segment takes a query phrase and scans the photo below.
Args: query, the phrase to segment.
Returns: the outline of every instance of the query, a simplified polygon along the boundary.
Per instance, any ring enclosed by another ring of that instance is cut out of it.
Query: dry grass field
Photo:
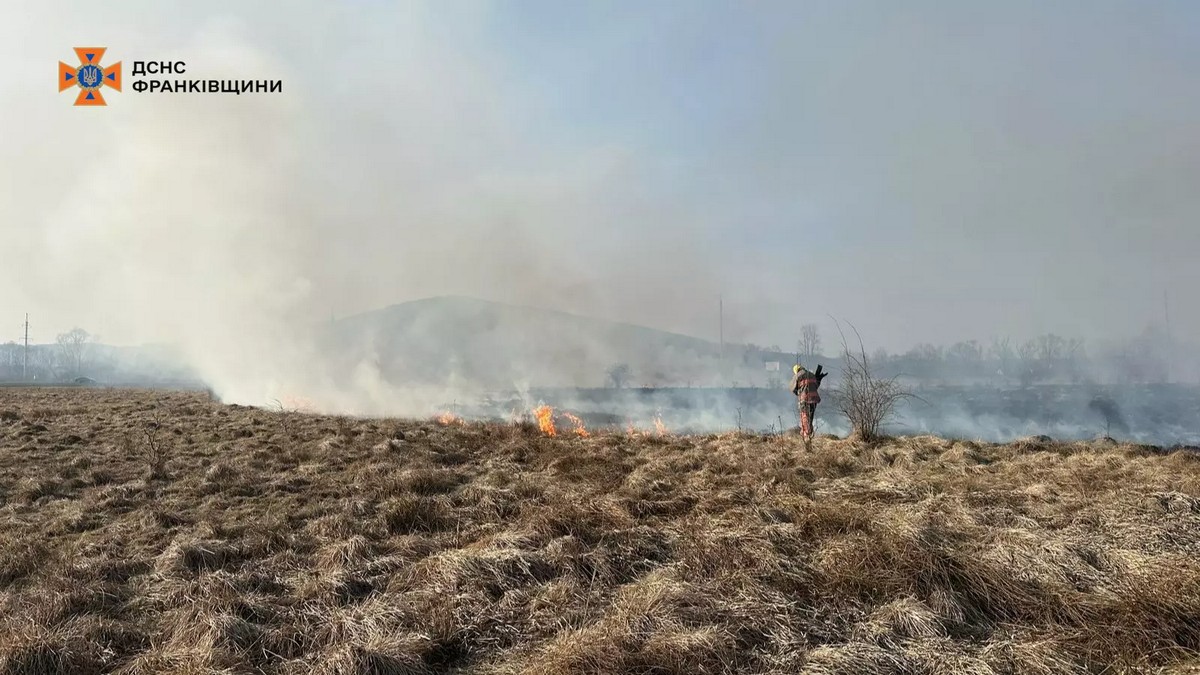
[[[1119,445],[1027,441],[1000,446],[920,437],[869,446],[823,437],[808,454],[796,438],[743,435],[681,436],[620,432],[544,437],[535,425],[335,418],[221,405],[195,393],[54,389],[0,389],[0,673],[533,673],[705,674],[710,673],[1200,673],[1200,455]]]

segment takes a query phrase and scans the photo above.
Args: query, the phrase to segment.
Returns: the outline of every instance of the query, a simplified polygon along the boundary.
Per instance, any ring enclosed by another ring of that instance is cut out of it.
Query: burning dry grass
[[[196,395],[143,392],[0,389],[0,673],[451,673],[1019,673],[1194,672],[1200,661],[1200,457],[1128,446],[1030,441],[1001,446],[923,437],[868,446],[821,437],[807,454],[796,437],[692,436],[598,432],[547,437],[534,425],[356,420],[218,405]]]

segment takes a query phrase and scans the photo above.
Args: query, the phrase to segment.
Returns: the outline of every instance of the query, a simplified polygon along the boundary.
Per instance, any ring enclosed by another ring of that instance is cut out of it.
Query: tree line
[[[1041,383],[1083,383],[1113,379],[1133,383],[1156,383],[1195,379],[1200,362],[1200,355],[1173,341],[1162,327],[1150,324],[1137,336],[1121,341],[1088,343],[1084,339],[1047,333],[1021,341],[999,336],[986,342],[967,340],[945,345],[921,343],[901,353],[890,353],[884,349],[876,349],[869,354],[872,365],[881,376],[897,376],[930,382],[961,383],[989,383],[1024,386]],[[788,352],[775,345],[765,347],[753,344],[736,345],[731,350],[742,365],[754,366],[759,362],[788,357],[795,361],[839,364],[843,357],[822,355],[821,334],[817,324],[804,324],[794,349]]]
[[[30,345],[27,353],[24,345],[11,340],[0,346],[0,380],[14,381],[25,380],[39,382],[62,382],[86,376],[99,364],[95,360],[96,337],[79,327],[57,335],[54,345]]]

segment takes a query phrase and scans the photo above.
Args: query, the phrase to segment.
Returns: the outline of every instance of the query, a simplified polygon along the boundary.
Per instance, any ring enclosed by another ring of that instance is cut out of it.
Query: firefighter
[[[822,366],[818,365],[816,372],[809,371],[800,364],[796,364],[793,368],[794,376],[791,381],[790,389],[798,399],[801,433],[806,449],[811,450],[811,445],[813,433],[813,418],[816,406],[820,402],[819,387],[821,382],[828,373],[822,371]]]

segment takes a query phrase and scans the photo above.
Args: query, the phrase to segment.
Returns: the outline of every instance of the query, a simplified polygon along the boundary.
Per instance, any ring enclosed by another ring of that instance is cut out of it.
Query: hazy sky
[[[0,3],[0,341],[17,338],[23,311],[32,312],[39,342],[78,323],[111,342],[259,336],[270,341],[291,320],[340,316],[431,295],[460,294],[592,314],[715,338],[717,294],[725,295],[727,338],[792,347],[800,324],[832,315],[855,322],[871,348],[1047,332],[1094,338],[1133,334],[1163,314],[1163,291],[1170,290],[1173,329],[1182,336],[1200,331],[1200,77],[1200,6],[1190,2],[398,2],[20,2]],[[134,59],[186,60],[189,78],[283,79],[283,94],[137,94],[130,69]],[[73,62],[72,46],[108,46],[105,62],[124,61],[125,92],[107,94],[107,108],[77,108],[53,85],[58,60]]]

